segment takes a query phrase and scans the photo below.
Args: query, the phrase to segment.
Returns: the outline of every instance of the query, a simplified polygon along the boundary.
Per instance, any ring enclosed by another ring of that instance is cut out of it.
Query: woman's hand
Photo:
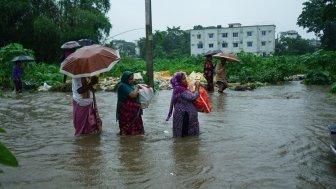
[[[195,90],[198,91],[199,91],[199,87],[200,85],[199,81],[196,81],[195,84]]]

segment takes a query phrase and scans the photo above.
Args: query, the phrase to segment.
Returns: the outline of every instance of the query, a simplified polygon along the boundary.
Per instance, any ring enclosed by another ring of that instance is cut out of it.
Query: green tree
[[[314,32],[317,36],[321,38],[322,47],[326,50],[336,50],[336,42],[335,44],[336,38],[336,0],[310,0],[304,3],[303,2],[304,7],[302,12],[299,16],[297,22],[298,25],[308,29],[308,32]]]
[[[312,46],[309,41],[309,40],[301,38],[301,37],[294,38],[284,37],[279,38],[281,39],[276,39],[275,50],[275,55],[302,55],[308,53],[314,52],[316,49],[316,47]]]
[[[190,54],[190,37],[188,32],[186,31],[181,30],[180,27],[176,27],[170,28],[168,26],[167,31],[155,31],[154,35],[153,36],[153,49],[154,57],[157,58],[172,58],[184,56],[189,56]],[[142,38],[138,41],[138,45],[140,50],[140,57],[144,59],[145,58],[146,50],[146,38]]]
[[[124,40],[112,40],[109,45],[111,47],[119,50],[120,53],[123,54],[127,55],[131,57],[135,57],[137,56],[136,53],[136,44],[131,42],[128,42]]]
[[[2,46],[13,42],[22,44],[26,47],[35,51],[37,60],[52,61],[59,61],[60,47],[64,42],[71,40],[78,40],[82,38],[88,38],[99,41],[106,37],[111,29],[111,25],[106,15],[110,7],[109,0],[75,0],[71,1],[67,0],[14,0],[8,1],[4,0],[0,0],[0,15],[2,20],[0,28],[0,45]]]

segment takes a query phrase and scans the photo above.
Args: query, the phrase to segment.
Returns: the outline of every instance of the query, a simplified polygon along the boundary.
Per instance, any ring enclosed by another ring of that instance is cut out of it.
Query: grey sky
[[[273,24],[276,25],[276,34],[283,31],[294,30],[298,31],[303,38],[313,38],[316,36],[312,33],[308,33],[303,28],[296,25],[297,19],[301,13],[303,7],[302,3],[307,0],[218,0],[151,0],[152,6],[152,19],[153,33],[155,30],[166,31],[168,27],[179,27],[183,30],[192,29],[194,25],[211,26],[223,25],[221,27],[227,27],[229,23],[240,23],[244,26],[253,25]],[[108,16],[113,26],[110,33],[110,37],[114,35],[113,39],[120,39],[128,41],[133,41],[145,36],[145,0],[110,0],[111,6]]]

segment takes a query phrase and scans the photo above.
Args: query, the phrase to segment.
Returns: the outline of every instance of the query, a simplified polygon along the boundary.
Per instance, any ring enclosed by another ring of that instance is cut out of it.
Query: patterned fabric
[[[142,110],[139,103],[138,104],[136,100],[137,99],[128,97],[120,106],[119,113],[119,123],[120,135],[135,135],[144,134],[144,130],[143,123],[141,115],[142,115]]]
[[[207,81],[207,90],[210,91],[214,91],[214,87],[213,80],[214,75],[213,71],[214,67],[212,61],[209,59],[208,58],[205,62],[204,67],[204,76]]]
[[[73,109],[73,123],[75,130],[75,136],[78,136],[82,134],[94,134],[99,132],[99,129],[96,120],[96,115],[94,111],[93,104],[93,103],[89,105],[85,106],[81,106],[74,100],[72,101]]]
[[[173,88],[173,92],[170,104],[169,112],[167,117],[166,120],[167,121],[169,120],[172,114],[173,108],[175,103],[176,103],[178,96],[180,96],[184,91],[188,90],[188,86],[184,86],[183,84],[183,80],[184,74],[185,73],[179,72],[175,74],[170,81],[172,85]]]
[[[193,103],[193,99],[194,100],[199,96],[199,92],[197,92],[193,93],[187,90],[182,93],[177,99],[175,105],[174,103],[173,124],[173,137],[192,136],[200,135],[199,134],[199,130],[198,113],[196,108]]]
[[[120,135],[135,135],[144,134],[144,130],[143,123],[141,115],[142,115],[142,111],[141,106],[138,100],[138,97],[134,98],[129,97],[129,95],[133,90],[134,92],[134,86],[130,84],[129,83],[129,79],[133,74],[132,72],[126,71],[122,74],[121,80],[118,84],[118,96],[117,109],[116,113],[117,115],[117,119],[119,122]]]
[[[117,90],[118,95],[117,108],[116,113],[116,117],[118,121],[119,118],[119,110],[122,103],[127,99],[129,94],[134,90],[134,86],[129,84],[128,82],[129,78],[133,75],[133,73],[129,71],[125,71],[122,76],[121,79],[121,81],[117,84],[118,92]]]

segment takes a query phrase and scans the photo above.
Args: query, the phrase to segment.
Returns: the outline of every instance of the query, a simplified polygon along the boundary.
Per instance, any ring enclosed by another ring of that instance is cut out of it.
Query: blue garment
[[[23,72],[20,66],[16,65],[14,67],[13,65],[12,74],[12,80],[18,81],[22,79],[22,74]]]

